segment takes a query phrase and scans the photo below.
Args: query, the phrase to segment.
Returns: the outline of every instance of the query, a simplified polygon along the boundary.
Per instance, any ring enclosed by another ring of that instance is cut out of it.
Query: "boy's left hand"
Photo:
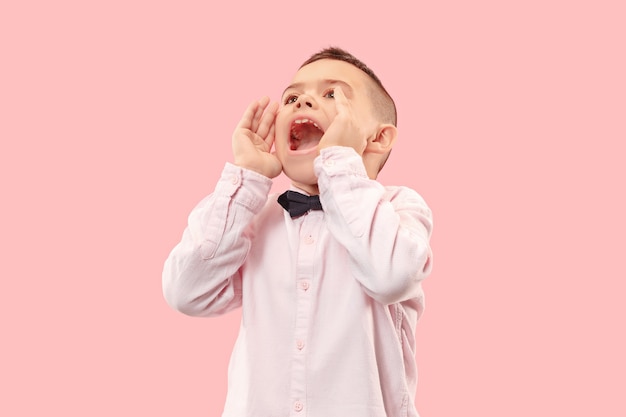
[[[341,87],[338,86],[334,88],[334,96],[336,105],[337,113],[334,119],[322,137],[318,145],[318,150],[333,146],[342,146],[354,148],[359,155],[362,155],[367,145],[367,134],[361,129],[354,116],[351,105],[342,91]]]

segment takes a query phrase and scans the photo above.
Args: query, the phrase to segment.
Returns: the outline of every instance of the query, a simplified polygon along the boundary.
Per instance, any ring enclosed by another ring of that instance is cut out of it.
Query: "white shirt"
[[[432,223],[430,210],[418,194],[406,187],[385,187],[367,177],[361,157],[351,148],[331,147],[321,151],[314,164],[324,211],[312,211],[293,220],[269,193],[271,180],[254,172],[227,163],[214,192],[200,203],[192,212],[181,242],[172,251],[165,264],[163,275],[164,296],[170,305],[183,313],[195,316],[214,316],[242,306],[242,319],[239,334],[230,360],[228,392],[223,417],[382,417],[417,416],[414,399],[417,378],[414,335],[416,323],[423,309],[422,279],[431,271],[431,254],[429,245]]]

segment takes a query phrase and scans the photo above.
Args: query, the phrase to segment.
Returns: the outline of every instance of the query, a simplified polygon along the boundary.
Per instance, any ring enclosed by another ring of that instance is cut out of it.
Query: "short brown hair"
[[[395,104],[393,100],[382,84],[380,80],[373,71],[360,60],[343,49],[336,47],[331,47],[323,49],[319,52],[314,54],[299,67],[301,68],[313,62],[323,59],[329,59],[343,61],[348,63],[356,67],[366,73],[374,82],[378,88],[371,89],[369,93],[372,100],[373,110],[383,123],[390,123],[397,127],[397,112]]]

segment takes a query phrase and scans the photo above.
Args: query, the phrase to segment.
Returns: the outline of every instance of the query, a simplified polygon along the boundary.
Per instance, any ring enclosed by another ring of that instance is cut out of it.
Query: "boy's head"
[[[378,118],[381,122],[392,124],[397,127],[397,113],[394,101],[384,87],[381,81],[373,71],[357,58],[344,50],[335,47],[331,47],[323,50],[313,55],[300,66],[300,68],[322,59],[328,59],[342,61],[351,64],[368,75],[374,83],[367,91],[373,108],[374,116]]]
[[[383,166],[397,136],[395,104],[376,75],[363,63],[352,55],[338,48],[327,48],[315,54],[305,61],[294,76],[292,82],[284,91],[276,121],[275,144],[276,154],[283,166],[283,170],[296,186],[312,193],[317,193],[317,180],[313,171],[313,160],[318,154],[318,143],[337,115],[337,110],[334,98],[334,90],[338,85],[346,97],[355,123],[367,138],[367,144],[362,156],[369,177],[374,179]]]

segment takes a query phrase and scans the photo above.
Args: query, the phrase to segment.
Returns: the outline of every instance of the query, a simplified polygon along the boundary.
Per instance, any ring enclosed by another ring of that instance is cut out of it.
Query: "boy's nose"
[[[296,108],[300,109],[301,107],[305,106],[311,108],[313,107],[313,100],[308,96],[303,94],[299,96],[298,97],[296,104]]]

